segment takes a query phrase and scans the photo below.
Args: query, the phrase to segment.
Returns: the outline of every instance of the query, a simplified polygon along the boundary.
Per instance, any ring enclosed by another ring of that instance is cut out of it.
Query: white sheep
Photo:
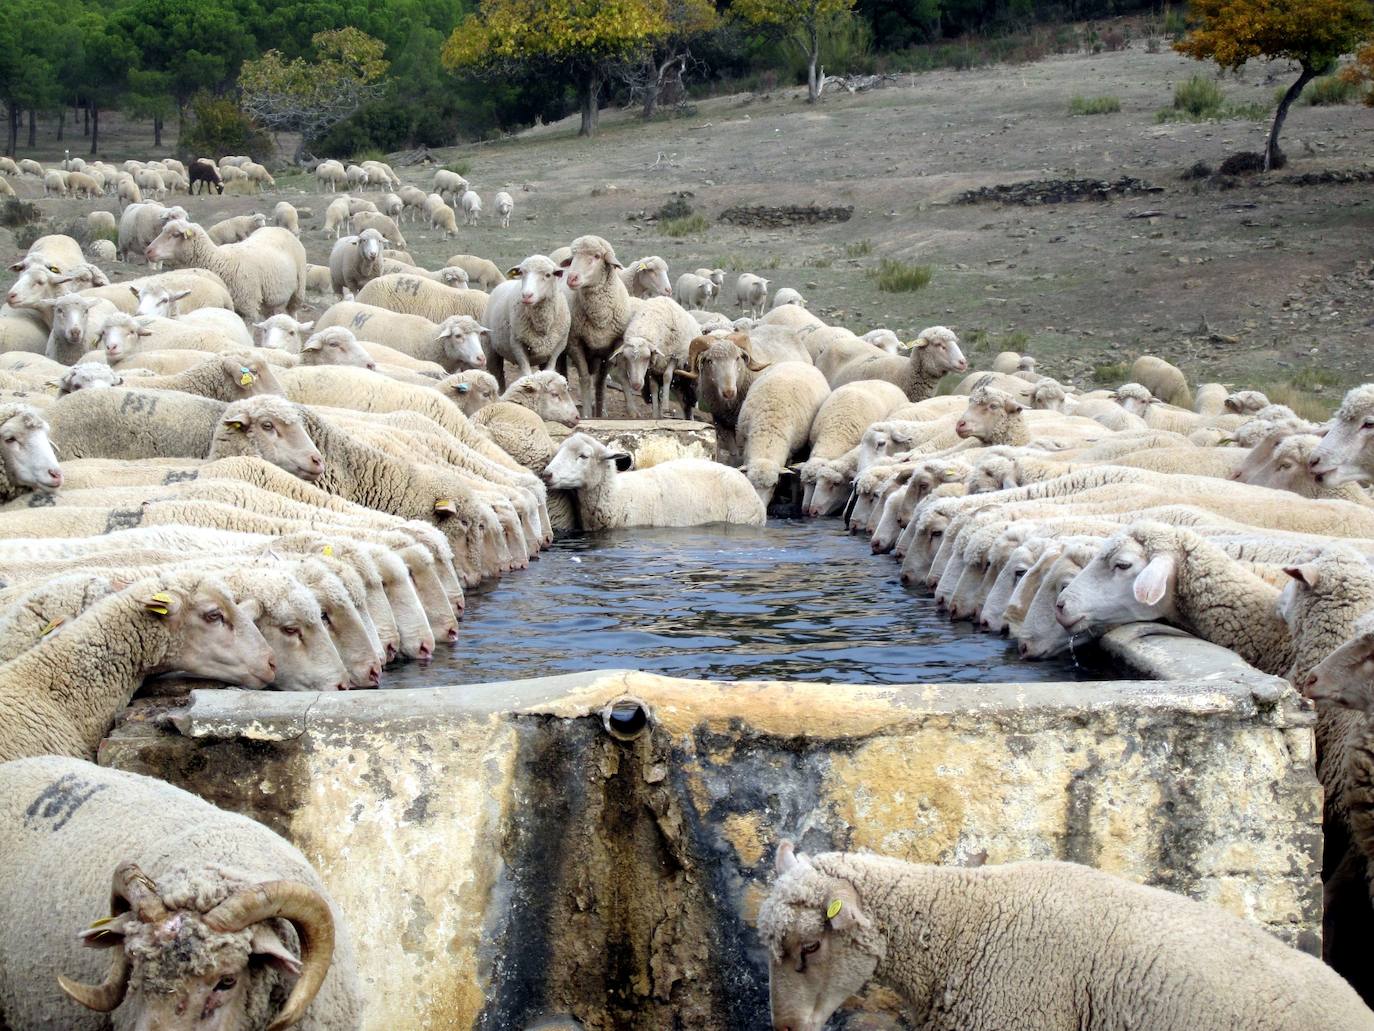
[[[490,372],[480,369],[472,369],[449,375],[434,386],[449,397],[466,415],[471,416],[483,408],[498,401],[501,391],[497,380]]]
[[[256,346],[269,349],[278,349],[291,354],[297,354],[307,335],[314,326],[314,321],[302,323],[287,314],[278,314],[253,325],[258,334]]]
[[[627,379],[627,387],[636,392],[643,391],[647,379],[651,381],[653,418],[664,418],[669,409],[671,387],[675,370],[687,367],[690,344],[697,335],[697,322],[669,296],[659,296],[643,301],[636,309],[625,330],[622,343],[610,357],[613,362],[620,356],[622,373]],[[691,406],[688,402],[684,407],[684,418],[691,419]]]
[[[627,454],[615,451],[585,433],[574,433],[565,440],[543,472],[543,479],[551,488],[575,491],[582,525],[590,530],[642,526],[692,526],[719,522],[761,526],[766,520],[765,507],[741,472],[709,460],[677,459],[642,470],[628,471],[633,459]]]
[[[1319,1027],[1374,1029],[1374,1017],[1348,984],[1319,960],[1285,946],[1269,933],[1218,908],[1078,865],[1054,862],[1025,862],[969,868],[914,864],[879,856],[837,852],[801,857],[784,841],[776,856],[777,878],[759,911],[758,931],[768,950],[773,1027],[814,1031],[872,978],[896,990],[915,1012],[932,1015],[928,1027],[984,1031],[1001,1028],[1114,1026],[1161,1030],[1185,1025],[1204,1031],[1244,1028],[1268,1031],[1307,1031]],[[971,919],[971,914],[991,914],[994,920]]]
[[[784,470],[793,456],[805,446],[812,424],[831,390],[824,376],[812,366],[796,362],[784,362],[770,367],[754,381],[740,408],[736,423],[736,434],[742,458],[741,469],[766,506],[771,500]]]
[[[763,316],[767,305],[769,280],[750,273],[740,273],[736,281],[735,287],[736,307],[748,311],[756,318]]]
[[[568,344],[571,363],[577,371],[582,390],[584,416],[604,414],[604,396],[607,371],[606,360],[622,338],[632,313],[631,297],[617,272],[623,268],[609,242],[598,236],[585,235],[576,239],[571,246],[571,255],[560,264],[565,271],[564,282],[570,293],[569,308],[571,317]]]
[[[470,254],[458,254],[447,259],[446,266],[461,268],[466,272],[470,281],[476,283],[479,288],[490,291],[507,278],[506,274],[493,261]],[[560,259],[551,256],[551,260],[558,264]]]
[[[290,203],[286,201],[279,201],[274,207],[272,219],[272,224],[280,228],[286,229],[296,236],[300,237],[299,214],[296,208]]]
[[[46,494],[61,488],[64,482],[64,477],[51,442],[49,426],[36,409],[26,404],[14,402],[0,403],[0,501],[9,501],[30,491]]]
[[[651,256],[633,262],[619,274],[632,298],[646,299],[661,297],[672,297],[674,292],[666,260],[658,256]]]
[[[495,194],[494,207],[502,229],[509,229],[514,206],[513,199],[508,192],[502,191]]]
[[[255,821],[223,810],[163,781],[71,759],[47,755],[0,764],[6,844],[0,851],[0,871],[28,904],[10,906],[2,949],[8,958],[0,980],[0,1018],[7,1026],[85,1031],[115,1022],[117,1026],[180,1026],[190,1014],[207,1014],[243,1031],[293,1026],[300,1031],[346,1031],[361,1025],[364,997],[349,926],[307,859],[287,841]],[[62,797],[73,804],[54,808],[49,803]]]
[[[341,163],[333,159],[320,162],[316,167],[314,173],[321,188],[327,188],[331,194],[347,188],[348,181],[346,171]]]
[[[1181,370],[1167,362],[1154,356],[1146,355],[1136,359],[1131,368],[1128,381],[1144,385],[1158,400],[1190,410],[1192,402],[1186,377]]]
[[[468,181],[459,173],[446,169],[440,168],[435,171],[433,182],[434,192],[447,199],[458,200],[468,189]]]
[[[954,333],[945,327],[937,326],[924,329],[913,342],[910,357],[885,354],[856,359],[840,368],[831,379],[833,386],[838,387],[857,380],[882,379],[901,387],[910,401],[920,401],[930,397],[939,381],[946,373],[966,371],[967,363]]]
[[[537,413],[542,421],[557,423],[574,428],[579,422],[579,415],[567,380],[556,371],[546,370],[519,377],[500,395],[500,401],[528,408]]]
[[[331,306],[316,322],[317,332],[336,326],[347,327],[359,340],[383,344],[420,361],[436,363],[449,373],[468,368],[485,366],[484,340],[489,331],[470,316],[458,315],[436,322],[422,316],[396,312],[360,302],[344,301]]]
[[[460,201],[464,216],[464,225],[473,226],[478,225],[482,209],[482,202],[480,197],[476,192],[469,189],[462,194]]]
[[[357,211],[350,218],[350,225],[353,232],[359,234],[366,229],[371,228],[377,231],[394,247],[402,249],[406,248],[406,243],[393,219],[376,211]]]
[[[489,330],[487,366],[503,390],[506,382],[504,366],[508,360],[518,368],[520,376],[527,376],[537,367],[547,370],[554,367],[567,345],[570,317],[568,298],[560,287],[564,271],[543,255],[531,255],[509,271],[510,279],[502,281],[490,294],[483,318]]]
[[[160,268],[160,262],[147,258],[146,249],[170,221],[188,219],[185,209],[177,206],[166,208],[156,202],[131,203],[122,212],[119,223],[117,249],[120,260],[130,261],[132,254],[156,268]]]
[[[336,241],[331,251],[329,264],[332,287],[336,296],[343,298],[345,289],[357,293],[368,283],[382,274],[383,249],[386,241],[377,229],[368,228],[356,235],[343,236]]]
[[[439,322],[456,315],[466,315],[480,319],[484,317],[489,298],[483,291],[453,288],[416,272],[384,274],[370,281],[358,292],[356,300],[360,303],[382,307],[401,313],[417,315]]]
[[[200,226],[176,218],[164,226],[161,233],[147,248],[147,256],[154,261],[169,260],[181,266],[207,268],[220,276],[233,297],[235,311],[247,321],[255,322],[284,310],[292,313],[304,301],[307,260],[303,246],[289,231],[275,227],[262,228],[242,243],[216,246]]]
[[[717,294],[719,288],[711,279],[692,273],[683,273],[678,277],[674,290],[674,297],[681,306],[687,309],[707,309]]]
[[[1330,422],[1329,427],[1319,446],[1314,450],[1309,460],[1312,473],[1317,482],[1333,486],[1348,483],[1368,483],[1374,480],[1374,401],[1374,385],[1366,384],[1349,390]]]
[[[790,304],[806,309],[807,301],[797,290],[790,288],[781,288],[774,295],[772,303],[773,309]]]
[[[216,244],[236,243],[248,238],[253,232],[267,225],[267,218],[262,212],[248,215],[235,216],[213,224],[207,231],[208,236]]]
[[[442,230],[446,239],[457,234],[456,214],[452,208],[441,200],[436,203],[427,202],[427,208],[431,228]]]

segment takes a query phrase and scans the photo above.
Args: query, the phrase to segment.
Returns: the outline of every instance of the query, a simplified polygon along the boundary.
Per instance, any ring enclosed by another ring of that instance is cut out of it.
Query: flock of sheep
[[[1330,423],[1316,427],[1254,392],[1189,384],[1177,367],[1143,357],[1120,388],[1082,393],[1037,374],[1033,358],[1007,352],[973,372],[952,330],[933,325],[905,344],[887,328],[860,335],[816,318],[800,295],[744,273],[731,284],[739,318],[711,310],[727,284],[722,269],[671,273],[662,257],[622,261],[606,239],[589,235],[505,270],[473,254],[424,270],[404,251],[403,221],[454,234],[453,200],[474,223],[482,202],[456,172],[436,171],[428,194],[379,162],[316,167],[323,186],[386,191],[379,204],[341,194],[317,227],[328,264],[308,262],[302,213],[290,204],[202,227],[166,193],[274,183],[263,166],[235,157],[45,169],[0,161],[0,178],[37,175],[46,190],[115,197],[122,212],[91,211],[88,222],[119,237],[111,248],[45,235],[17,263],[0,324],[0,875],[25,899],[0,931],[0,1027],[35,1028],[139,1028],[358,1028],[364,996],[346,921],[303,855],[267,830],[162,783],[92,765],[98,744],[136,693],[183,693],[188,680],[302,691],[377,687],[387,665],[456,642],[466,587],[524,566],[561,531],[633,526],[761,524],[781,488],[812,517],[834,516],[900,562],[903,582],[932,590],[951,616],[1015,638],[1026,658],[1046,657],[1128,621],[1168,620],[1294,682],[1316,703],[1328,829],[1348,853],[1326,891],[1332,914],[1368,905],[1374,643],[1374,509],[1360,483],[1374,481],[1374,386],[1354,389]],[[770,953],[775,1028],[813,1031],[874,976],[903,993],[934,1028],[1374,1028],[1374,1016],[1334,971],[1216,909],[1064,863],[944,870],[865,856],[799,856],[784,842],[758,930]],[[606,387],[622,392],[626,412],[711,420],[724,460],[630,457],[574,427],[607,411]],[[145,261],[145,275],[112,283],[100,263]],[[494,205],[506,225],[513,205],[503,192]]]

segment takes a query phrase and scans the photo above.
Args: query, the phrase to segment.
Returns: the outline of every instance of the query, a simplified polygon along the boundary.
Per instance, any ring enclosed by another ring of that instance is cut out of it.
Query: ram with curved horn
[[[754,359],[747,332],[737,332],[718,336],[698,336],[688,347],[687,372],[678,376],[695,376],[699,406],[710,413],[716,427],[733,428],[741,405],[758,374],[770,366]]]
[[[217,809],[187,792],[150,778],[101,768],[81,760],[47,756],[0,763],[0,873],[15,893],[0,932],[0,1026],[45,1031],[280,1031],[352,1031],[362,1026],[363,1002],[347,925],[308,862],[293,846],[256,822]]]

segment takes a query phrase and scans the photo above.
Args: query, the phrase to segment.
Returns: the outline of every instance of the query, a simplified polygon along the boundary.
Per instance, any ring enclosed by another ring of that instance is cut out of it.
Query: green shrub
[[[1172,108],[1198,119],[1211,117],[1223,106],[1224,98],[1221,88],[1214,79],[1203,75],[1194,75],[1185,82],[1178,84],[1175,89]]]
[[[866,239],[845,245],[845,253],[848,258],[858,258],[870,255],[873,250],[873,243]]]
[[[1164,15],[1164,32],[1172,39],[1179,39],[1187,33],[1188,29],[1187,19],[1183,10],[1170,7],[1166,7]]]
[[[1342,383],[1342,377],[1338,374],[1326,369],[1310,367],[1299,371],[1291,377],[1291,385],[1300,390],[1312,390],[1318,388],[1336,387]]]
[[[442,168],[455,173],[466,178],[471,171],[471,161],[464,159],[456,159],[443,165]]]
[[[5,201],[0,210],[0,225],[9,228],[14,228],[38,221],[43,216],[40,208],[35,204],[23,200],[12,199]]]
[[[683,219],[693,214],[694,210],[692,206],[682,194],[675,194],[672,198],[661,206],[656,213],[656,217],[661,221],[669,221]]]
[[[1334,106],[1348,104],[1356,99],[1358,92],[1358,85],[1336,74],[1318,77],[1308,84],[1301,98],[1303,103],[1309,106]]]
[[[663,220],[659,224],[665,236],[678,238],[697,233],[705,232],[709,227],[709,222],[705,217],[699,214],[694,214],[683,217]]]
[[[41,236],[48,235],[48,224],[45,219],[36,222],[32,222],[16,227],[13,233],[16,245],[20,250],[27,251]]]
[[[1119,112],[1121,108],[1120,99],[1114,96],[1087,97],[1075,96],[1070,100],[1069,111],[1070,115],[1099,115]]]
[[[833,258],[824,256],[815,256],[804,260],[804,267],[813,268],[824,269],[832,267],[833,263]]]
[[[914,265],[890,259],[882,259],[875,274],[879,291],[885,292],[912,292],[923,288],[929,284],[933,273],[929,265]]]
[[[1119,362],[1098,364],[1094,366],[1092,374],[1094,382],[1106,386],[1118,386],[1126,382],[1130,373],[1131,363]]]
[[[264,162],[274,154],[275,147],[271,136],[257,125],[232,100],[200,94],[192,102],[192,117],[189,125],[179,139],[178,150],[184,160],[192,160],[196,155],[213,154],[248,154],[256,161]]]
[[[376,147],[370,147],[354,152],[349,159],[356,164],[360,164],[364,161],[376,161],[385,163],[386,159],[385,152]]]

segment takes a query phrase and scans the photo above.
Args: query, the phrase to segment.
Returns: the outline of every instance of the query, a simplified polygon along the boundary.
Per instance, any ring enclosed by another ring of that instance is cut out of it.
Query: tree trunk
[[[159,116],[154,116],[154,144],[156,148],[162,148],[163,119]]]
[[[84,119],[83,136],[89,137],[91,129],[90,108],[89,103],[84,109]]]
[[[33,150],[36,146],[36,120],[35,111],[31,108],[28,113],[28,147]]]
[[[11,101],[6,108],[7,116],[6,120],[7,128],[6,154],[13,158],[16,154],[17,139],[16,122],[16,106]]]
[[[97,153],[99,130],[99,107],[93,103],[89,109],[91,120],[91,143],[90,154],[94,157]]]
[[[57,140],[61,142],[64,138],[65,116],[65,107],[59,111],[59,123],[57,133]]]
[[[590,137],[595,135],[598,127],[599,117],[599,94],[602,83],[599,70],[594,70],[589,73],[582,87],[580,136]]]
[[[810,47],[808,54],[808,103],[815,103],[821,98],[820,84],[817,72],[820,53],[820,45],[819,32],[817,26],[811,25],[808,29]]]
[[[1272,169],[1279,153],[1279,137],[1291,104],[1297,99],[1306,85],[1316,74],[1315,70],[1304,64],[1300,75],[1284,94],[1277,107],[1266,145],[1264,160],[1264,170],[1268,171]]]

